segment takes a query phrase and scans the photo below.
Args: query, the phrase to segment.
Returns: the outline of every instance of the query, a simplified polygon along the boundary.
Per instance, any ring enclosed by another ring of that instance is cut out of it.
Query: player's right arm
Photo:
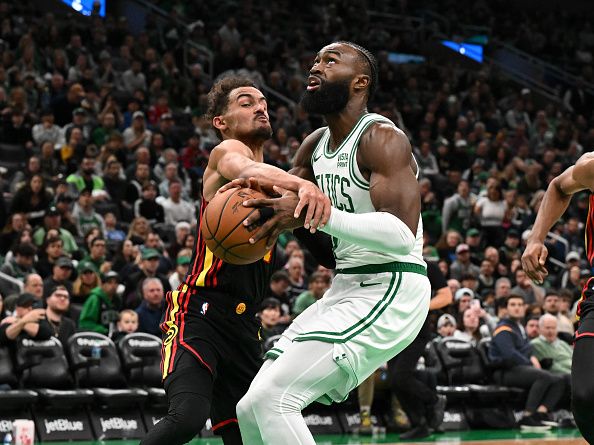
[[[330,201],[316,185],[310,181],[288,173],[271,165],[256,161],[251,150],[240,141],[230,139],[224,141],[212,150],[204,176],[204,186],[203,191],[205,199],[210,200],[220,188],[229,182],[238,179],[254,178],[258,183],[271,189],[273,185],[297,193],[299,201],[294,214],[295,218],[299,217],[303,209],[307,206],[305,222],[313,221],[312,227],[315,228],[326,223],[330,214]]]
[[[584,190],[594,190],[594,153],[587,153],[582,155],[575,165],[567,169],[560,175],[552,180],[548,187],[542,202],[535,222],[530,234],[526,248],[522,257],[522,266],[529,278],[538,284],[542,283],[548,274],[545,265],[548,252],[544,242],[546,235],[554,224],[565,213],[574,193]]]

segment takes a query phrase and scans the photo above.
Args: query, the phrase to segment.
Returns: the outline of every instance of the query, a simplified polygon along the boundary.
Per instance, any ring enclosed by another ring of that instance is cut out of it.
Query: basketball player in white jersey
[[[315,131],[305,139],[296,156],[292,173],[317,183],[332,202],[330,218],[321,230],[331,235],[337,275],[324,297],[298,316],[267,355],[267,359],[245,395],[236,407],[243,441],[251,445],[315,445],[301,413],[302,409],[317,400],[326,403],[343,401],[352,390],[380,366],[404,349],[418,334],[428,313],[430,288],[422,255],[422,230],[420,193],[416,177],[417,168],[408,139],[389,119],[367,112],[367,102],[377,84],[377,66],[374,57],[364,48],[349,42],[338,42],[325,46],[316,57],[302,102],[305,111],[324,115],[329,126]],[[295,214],[296,196],[287,192],[281,198],[255,201],[246,205],[273,207],[275,214],[262,228],[256,238],[269,237],[271,244],[281,230],[296,228],[302,225]],[[245,222],[252,225],[257,218]]]

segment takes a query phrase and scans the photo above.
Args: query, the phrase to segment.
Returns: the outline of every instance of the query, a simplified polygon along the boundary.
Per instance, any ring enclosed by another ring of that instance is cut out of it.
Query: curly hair
[[[212,123],[213,118],[226,112],[229,102],[229,94],[235,89],[242,87],[250,87],[257,88],[254,82],[247,77],[229,76],[217,81],[212,87],[208,94],[208,107],[205,116]],[[220,138],[222,136],[218,130],[216,130]]]

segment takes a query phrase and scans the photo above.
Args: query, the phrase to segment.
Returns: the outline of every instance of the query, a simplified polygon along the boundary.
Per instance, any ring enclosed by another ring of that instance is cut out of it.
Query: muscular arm
[[[411,147],[405,135],[390,125],[380,124],[374,126],[363,137],[359,146],[358,160],[361,168],[370,175],[370,198],[376,211],[371,213],[352,214],[333,208],[328,223],[322,230],[336,237],[377,251],[404,254],[408,254],[414,247],[421,206],[419,186],[411,165]]]
[[[230,139],[224,141],[212,150],[204,176],[204,198],[210,201],[219,188],[226,183],[235,179],[252,177],[264,184],[276,185],[288,190],[298,192],[299,188],[305,181],[274,166],[257,161],[249,147],[237,140]]]
[[[541,204],[536,220],[529,237],[527,246],[522,257],[522,267],[533,281],[541,284],[548,273],[544,266],[548,252],[544,244],[545,237],[552,226],[566,211],[573,195],[577,192],[588,189],[594,191],[594,153],[586,153],[580,157],[576,164],[551,181]]]

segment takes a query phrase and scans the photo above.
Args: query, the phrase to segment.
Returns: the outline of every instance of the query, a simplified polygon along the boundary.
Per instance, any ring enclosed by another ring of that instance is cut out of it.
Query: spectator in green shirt
[[[322,297],[330,285],[330,277],[320,272],[314,272],[310,277],[308,289],[307,291],[301,293],[294,301],[292,311],[294,316],[298,315]]]
[[[552,364],[549,369],[552,373],[559,374],[565,374],[569,375],[571,372],[571,367],[573,350],[571,346],[558,338],[557,325],[557,318],[550,314],[545,314],[539,318],[539,329],[540,335],[531,341],[534,354],[541,363],[545,360],[545,364],[551,358]]]

